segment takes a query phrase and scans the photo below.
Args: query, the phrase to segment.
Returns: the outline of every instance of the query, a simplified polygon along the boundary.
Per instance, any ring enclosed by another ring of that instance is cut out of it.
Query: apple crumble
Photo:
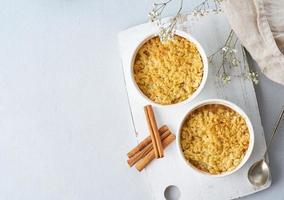
[[[231,171],[237,167],[241,162],[249,145],[249,131],[246,123],[242,116],[230,108],[229,107],[217,104],[212,104],[210,105],[206,105],[198,108],[189,114],[182,127],[180,140],[183,153],[186,159],[197,168],[211,174],[218,174]]]
[[[140,89],[148,98],[157,103],[166,105],[173,104],[184,101],[196,91],[202,81],[203,73],[203,64],[201,56],[195,44],[180,36],[175,35],[173,39],[164,44],[160,41],[159,37],[152,38],[145,42],[138,51],[135,58],[133,67],[134,79]]]

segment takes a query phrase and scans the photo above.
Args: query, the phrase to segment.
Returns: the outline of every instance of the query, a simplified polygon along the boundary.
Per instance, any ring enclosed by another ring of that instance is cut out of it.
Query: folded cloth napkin
[[[221,4],[222,8],[224,11],[232,28],[240,40],[242,44],[256,61],[265,75],[272,80],[276,82],[284,85],[284,0],[223,0]]]

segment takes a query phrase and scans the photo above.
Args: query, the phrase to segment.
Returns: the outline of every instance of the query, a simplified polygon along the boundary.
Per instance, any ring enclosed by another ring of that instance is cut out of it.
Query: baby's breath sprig
[[[205,16],[212,12],[213,13],[217,14],[221,12],[222,12],[220,5],[220,0],[206,0],[204,1],[195,7],[191,13],[192,15],[196,17],[200,17]]]
[[[166,42],[171,39],[172,39],[175,33],[176,27],[178,21],[182,21],[183,17],[182,18],[181,13],[183,6],[183,0],[180,0],[180,5],[179,9],[174,17],[169,20],[165,21],[162,22],[162,14],[165,8],[169,3],[173,1],[174,0],[167,0],[167,1],[159,3],[154,2],[152,9],[149,13],[149,18],[151,22],[157,22],[157,26],[159,27],[159,36],[162,43]],[[222,12],[220,5],[221,0],[204,0],[204,1],[195,7],[190,14],[191,15],[197,17],[205,16],[211,12],[217,14],[221,12]]]
[[[159,34],[158,34],[162,43],[166,42],[171,39],[173,38],[176,29],[176,25],[182,9],[183,5],[183,0],[180,0],[180,5],[179,9],[174,17],[169,20],[165,22],[162,22],[162,16],[163,11],[165,8],[172,0],[170,0],[160,3],[154,3],[151,12],[149,13],[149,17],[151,22],[155,22],[156,21],[159,28]]]
[[[247,58],[246,53],[244,47],[242,47],[242,55],[243,59],[244,67],[245,68],[247,72],[244,73],[243,76],[244,77],[248,79],[253,80],[251,81],[255,84],[258,84],[259,82],[258,76],[259,76],[257,72],[251,70],[249,64],[247,62]]]
[[[180,17],[180,13],[182,9],[183,0],[181,0],[181,5],[175,17],[174,17],[169,20],[169,22],[162,23],[160,19],[158,22],[159,30],[159,36],[162,43],[164,43],[168,41],[173,38],[174,35],[176,30],[176,26],[178,21]]]
[[[171,2],[173,0],[168,0],[168,1],[160,3],[153,3],[153,5],[152,9],[149,13],[148,15],[151,22],[153,22],[157,20],[161,19],[161,15],[164,9],[167,5],[167,4]]]
[[[257,84],[258,82],[258,74],[255,72],[251,71],[249,66],[247,62],[247,59],[245,51],[243,47],[241,47],[242,51],[242,56],[243,60],[244,68],[246,72],[239,75],[232,75],[229,73],[233,67],[237,67],[240,66],[241,62],[238,57],[237,55],[237,51],[236,47],[238,40],[238,39],[234,33],[233,30],[231,30],[227,39],[226,40],[225,44],[215,52],[208,57],[209,63],[213,64],[213,65],[218,67],[217,72],[217,76],[226,84],[230,82],[231,81],[231,77],[240,77],[247,78],[253,81],[253,83]],[[218,56],[222,57],[221,58],[221,64],[217,65],[215,62]]]

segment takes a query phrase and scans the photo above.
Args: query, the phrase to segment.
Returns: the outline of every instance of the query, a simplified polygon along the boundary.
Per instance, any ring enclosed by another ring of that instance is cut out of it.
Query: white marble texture
[[[77,0],[0,0],[0,162],[0,200],[47,200],[130,199],[139,199],[143,200],[152,198],[150,189],[144,178],[134,170],[129,170],[125,161],[125,152],[136,143],[136,139],[130,134],[133,130],[130,118],[119,55],[117,41],[117,32],[132,26],[145,22],[150,3],[149,1],[135,1],[123,0],[119,1]],[[261,82],[256,88],[265,134],[268,135],[284,98],[284,88],[275,84],[261,76]],[[284,173],[283,165],[284,153],[284,127],[282,126],[274,147],[269,153],[272,167],[273,184],[269,189],[246,198],[252,200],[283,199]],[[185,1],[185,10],[189,10],[200,1]],[[168,12],[173,13],[175,5]]]

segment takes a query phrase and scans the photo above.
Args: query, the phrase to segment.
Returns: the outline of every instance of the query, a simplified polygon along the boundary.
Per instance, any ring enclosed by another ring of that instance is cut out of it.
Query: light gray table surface
[[[125,154],[136,142],[133,132],[117,44],[117,32],[134,25],[145,22],[151,1],[111,0],[107,1],[91,0],[0,0],[0,164],[0,200],[69,200],[120,199],[125,200],[152,199],[151,190],[144,176],[127,167]],[[261,75],[259,84],[256,89],[262,120],[266,136],[269,136],[280,107],[284,104],[284,87],[276,84]],[[279,134],[269,153],[273,179],[271,188],[242,199],[252,200],[284,199],[283,191],[284,185],[284,125],[279,128]],[[189,10],[199,1],[185,1],[184,11]],[[172,6],[167,14],[171,14],[177,6]]]

